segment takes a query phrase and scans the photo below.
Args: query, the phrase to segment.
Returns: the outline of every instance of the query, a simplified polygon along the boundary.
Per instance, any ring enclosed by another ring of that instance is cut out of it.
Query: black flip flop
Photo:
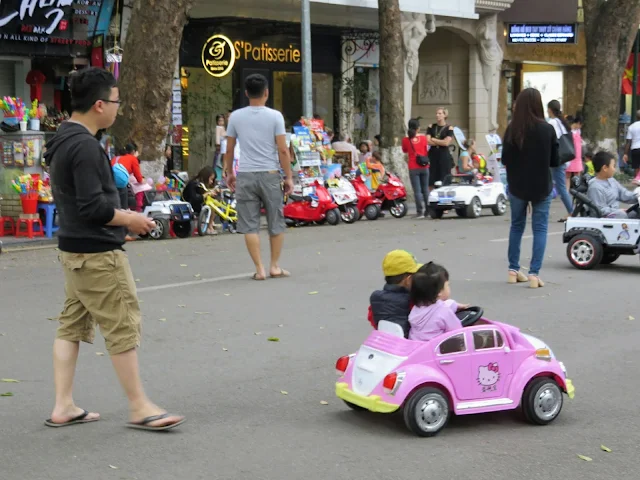
[[[166,431],[174,428],[180,425],[186,421],[186,417],[175,423],[169,425],[159,426],[152,426],[148,425],[149,423],[166,418],[173,415],[166,413],[158,415],[146,417],[142,421],[133,423],[134,422],[128,422],[126,426],[130,428],[149,431]]]
[[[45,420],[45,425],[49,427],[56,428],[74,425],[87,423],[91,423],[99,420],[101,418],[91,419],[86,419],[90,412],[83,410],[83,413],[77,416],[66,422],[62,423],[58,423],[54,422],[50,419]]]
[[[257,281],[262,281],[266,280],[266,276],[265,278],[260,278],[257,273],[254,273],[251,278],[252,280]]]

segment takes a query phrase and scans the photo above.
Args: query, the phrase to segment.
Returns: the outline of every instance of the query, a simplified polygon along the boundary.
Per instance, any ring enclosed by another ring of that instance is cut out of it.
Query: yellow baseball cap
[[[390,277],[405,274],[407,273],[412,274],[416,273],[421,266],[412,254],[404,250],[393,250],[387,254],[384,258],[382,266],[384,277]]]

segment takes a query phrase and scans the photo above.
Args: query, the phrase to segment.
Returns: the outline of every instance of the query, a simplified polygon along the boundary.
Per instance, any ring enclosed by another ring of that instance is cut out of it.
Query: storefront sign
[[[103,17],[110,17],[113,4],[113,0],[0,0],[0,42],[16,42],[23,43],[91,47],[91,37],[106,25]]]
[[[562,44],[577,44],[577,29],[575,24],[508,24],[508,34],[507,39],[508,43],[517,44],[529,43]]]
[[[301,51],[290,44],[286,48],[270,46],[266,41],[256,44],[246,41],[233,41],[224,35],[218,34],[209,38],[205,43],[202,50],[202,63],[206,71],[214,77],[223,77],[231,71],[238,60],[268,63],[299,63],[301,59]]]

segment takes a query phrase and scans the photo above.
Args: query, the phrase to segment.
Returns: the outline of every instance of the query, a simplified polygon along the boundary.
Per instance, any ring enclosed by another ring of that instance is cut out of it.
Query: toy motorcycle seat
[[[292,201],[312,201],[312,198],[309,196],[305,196],[294,194],[290,194],[289,197]]]

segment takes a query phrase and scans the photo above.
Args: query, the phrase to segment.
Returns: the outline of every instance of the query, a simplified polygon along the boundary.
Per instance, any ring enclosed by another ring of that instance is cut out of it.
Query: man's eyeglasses
[[[120,105],[123,102],[120,100],[115,100],[101,99],[99,100],[108,103],[112,103]]]

